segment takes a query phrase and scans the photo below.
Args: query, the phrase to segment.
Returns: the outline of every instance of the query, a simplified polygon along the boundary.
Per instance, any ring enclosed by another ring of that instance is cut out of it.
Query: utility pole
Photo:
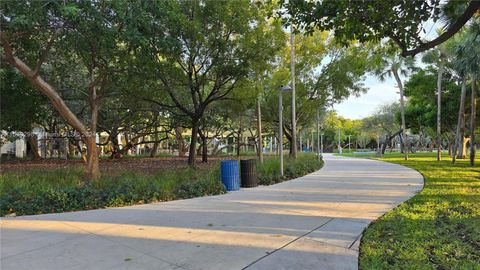
[[[290,38],[291,52],[291,81],[292,101],[291,105],[292,133],[292,144],[293,142],[292,155],[295,160],[297,157],[297,145],[296,128],[296,124],[295,95],[295,41],[294,28],[295,27],[291,26],[291,34]]]

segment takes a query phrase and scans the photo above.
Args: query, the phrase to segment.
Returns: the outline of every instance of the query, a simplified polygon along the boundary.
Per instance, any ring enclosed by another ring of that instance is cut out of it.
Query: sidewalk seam
[[[330,219],[321,225],[311,230],[295,239],[278,248],[271,252],[263,256],[252,262],[243,268],[241,269],[244,270],[248,268],[261,260],[284,248],[309,234],[316,230],[320,229],[321,228],[336,218],[330,218]]]

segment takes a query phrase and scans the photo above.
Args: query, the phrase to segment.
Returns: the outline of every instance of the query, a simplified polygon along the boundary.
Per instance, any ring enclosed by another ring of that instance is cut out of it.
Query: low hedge
[[[50,213],[131,205],[141,203],[147,203],[220,194],[225,193],[225,189],[220,180],[220,174],[218,168],[209,171],[195,170],[188,168],[146,176],[138,175],[131,173],[125,173],[115,177],[104,177],[96,182],[84,183],[81,179],[82,174],[81,170],[69,168],[46,172],[34,171],[3,174],[0,178],[0,216],[11,214],[24,215]]]
[[[287,180],[303,176],[309,173],[315,172],[320,169],[323,165],[323,161],[317,159],[315,154],[309,153],[311,154],[304,153],[299,155],[297,159],[293,159],[288,157],[284,158],[284,175],[282,178],[280,175],[280,163],[279,158],[273,158],[264,160],[263,164],[257,163],[257,172],[260,185],[269,185],[281,182]]]
[[[50,171],[33,170],[20,172],[5,172],[0,177],[0,216],[4,216],[9,214],[24,215],[51,213],[132,205],[142,203],[147,203],[221,194],[225,193],[225,188],[220,180],[220,170],[218,165],[209,170],[196,170],[189,168],[173,169],[157,173],[153,175],[139,175],[131,172],[127,172],[116,176],[106,176],[97,181],[86,183],[82,181],[82,170],[77,168],[67,168]],[[296,160],[286,158],[284,168],[284,178],[279,177],[279,160],[274,158],[266,159],[263,164],[258,164],[257,170],[260,184],[269,185],[293,178],[299,177],[319,169],[323,164],[312,155],[303,154]]]

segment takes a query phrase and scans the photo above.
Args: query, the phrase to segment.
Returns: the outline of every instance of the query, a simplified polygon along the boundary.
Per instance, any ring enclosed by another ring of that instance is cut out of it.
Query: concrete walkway
[[[43,269],[203,269],[208,270],[223,269],[357,269],[358,246],[362,231],[370,222],[419,191],[423,184],[423,177],[415,171],[398,165],[378,161],[327,156],[325,167],[319,171],[303,177],[272,186],[241,190],[224,195],[128,207],[1,219],[1,253],[0,270]]]

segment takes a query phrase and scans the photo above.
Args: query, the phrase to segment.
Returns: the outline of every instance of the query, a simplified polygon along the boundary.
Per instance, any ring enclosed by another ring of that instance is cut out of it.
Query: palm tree
[[[374,73],[382,82],[388,77],[394,77],[397,83],[399,89],[400,97],[401,124],[404,155],[405,160],[408,160],[408,139],[406,135],[405,110],[404,90],[402,81],[399,75],[407,76],[409,72],[415,69],[415,62],[414,58],[410,57],[406,58],[401,57],[397,51],[391,52],[387,47],[386,51]]]
[[[445,63],[447,60],[447,52],[446,48],[444,44],[442,44],[435,49],[431,50],[424,54],[422,58],[422,62],[436,65],[438,71],[437,74],[437,161],[440,161],[442,157],[441,154],[442,137],[441,128],[441,104],[442,84],[442,80],[445,67]]]
[[[455,47],[456,60],[455,63],[456,69],[465,77],[464,82],[467,76],[469,76],[471,80],[471,104],[470,127],[470,165],[475,166],[476,144],[475,138],[476,120],[476,105],[477,83],[480,72],[480,20],[477,20],[461,34],[457,40],[458,42]],[[466,93],[465,81],[462,85],[462,94],[463,100],[460,105],[460,110],[464,109],[465,91]],[[459,118],[459,127],[457,127],[457,140],[460,144],[460,136],[462,132],[462,125]],[[463,118],[463,130],[465,125]]]

